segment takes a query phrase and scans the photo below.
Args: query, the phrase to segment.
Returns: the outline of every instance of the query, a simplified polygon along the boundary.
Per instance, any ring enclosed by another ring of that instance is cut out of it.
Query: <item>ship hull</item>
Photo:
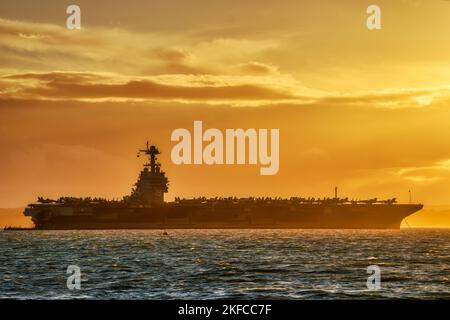
[[[27,208],[25,214],[32,217],[36,229],[59,230],[106,229],[230,229],[241,228],[264,229],[287,228],[323,229],[399,229],[403,219],[421,209],[424,205],[416,204],[336,204],[332,205],[320,204],[302,204],[293,206],[285,205],[259,205],[245,206],[229,204],[217,206],[167,204],[157,207],[137,208],[120,206],[97,207],[71,206],[46,206]]]

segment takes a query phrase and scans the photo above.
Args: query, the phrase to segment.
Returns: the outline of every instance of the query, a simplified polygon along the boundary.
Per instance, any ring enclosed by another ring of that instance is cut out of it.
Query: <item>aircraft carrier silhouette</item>
[[[234,197],[222,198],[207,198],[203,197],[188,199],[175,198],[173,202],[164,202],[164,194],[168,192],[168,180],[156,158],[160,153],[157,147],[148,143],[138,154],[148,155],[148,160],[140,174],[131,194],[118,201],[95,198],[62,197],[57,200],[38,198],[37,202],[28,205],[23,214],[31,217],[36,229],[200,229],[223,228],[303,228],[358,229],[398,229],[404,218],[423,208],[423,204],[397,204],[395,198],[381,201],[376,199],[364,200],[339,199],[335,188],[335,198],[325,198],[321,199],[294,197],[288,199],[261,197],[238,198]]]

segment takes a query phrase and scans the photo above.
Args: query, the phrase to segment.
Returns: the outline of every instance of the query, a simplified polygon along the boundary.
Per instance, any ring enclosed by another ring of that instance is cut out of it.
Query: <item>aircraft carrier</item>
[[[37,202],[28,205],[25,209],[24,214],[31,217],[36,229],[72,230],[77,229],[201,229],[224,228],[315,228],[342,229],[398,229],[403,219],[423,208],[423,204],[397,204],[395,198],[386,200],[371,199],[367,200],[353,200],[338,198],[336,188],[334,198],[308,198],[294,197],[286,199],[280,198],[263,198],[251,197],[245,198],[227,197],[182,199],[178,198],[171,202],[164,202],[164,194],[168,192],[168,180],[156,158],[160,153],[157,147],[147,142],[146,148],[139,150],[139,154],[149,156],[130,195],[118,201],[95,198],[62,197],[56,200],[39,197]]]

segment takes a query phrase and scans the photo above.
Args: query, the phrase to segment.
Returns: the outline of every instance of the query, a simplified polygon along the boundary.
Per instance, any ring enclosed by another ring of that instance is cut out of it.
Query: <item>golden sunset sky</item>
[[[135,152],[149,140],[161,147],[161,161],[170,181],[168,201],[175,196],[258,195],[283,196],[332,196],[336,185],[341,196],[352,198],[396,198],[404,203],[409,201],[408,190],[412,190],[413,201],[433,205],[450,205],[450,1],[436,0],[360,1],[241,0],[215,1],[199,0],[105,1],[75,1],[81,8],[81,30],[67,30],[66,25],[66,8],[73,1],[1,1],[0,9],[0,208],[22,207],[39,196],[56,197],[64,195],[118,198],[129,193],[142,165]],[[259,166],[172,165],[170,133],[177,128],[192,128],[194,120],[202,120],[204,128],[280,128],[280,170],[276,176],[259,176]],[[366,28],[367,5],[377,3],[382,9],[382,30],[371,31]]]

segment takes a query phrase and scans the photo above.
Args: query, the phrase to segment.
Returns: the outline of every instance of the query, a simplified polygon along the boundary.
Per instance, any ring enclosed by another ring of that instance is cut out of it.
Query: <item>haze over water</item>
[[[0,298],[39,299],[43,298],[58,299],[76,298],[87,299],[204,299],[218,298],[269,299],[398,298],[416,298],[429,299],[450,298],[450,230],[411,230],[377,231],[335,230],[169,230],[169,236],[162,236],[162,230],[120,231],[0,231]],[[68,290],[66,285],[67,277],[66,271],[69,264],[81,267],[82,277],[81,290]],[[381,291],[368,291],[366,284],[368,275],[366,270],[369,265],[378,265],[381,269]]]

